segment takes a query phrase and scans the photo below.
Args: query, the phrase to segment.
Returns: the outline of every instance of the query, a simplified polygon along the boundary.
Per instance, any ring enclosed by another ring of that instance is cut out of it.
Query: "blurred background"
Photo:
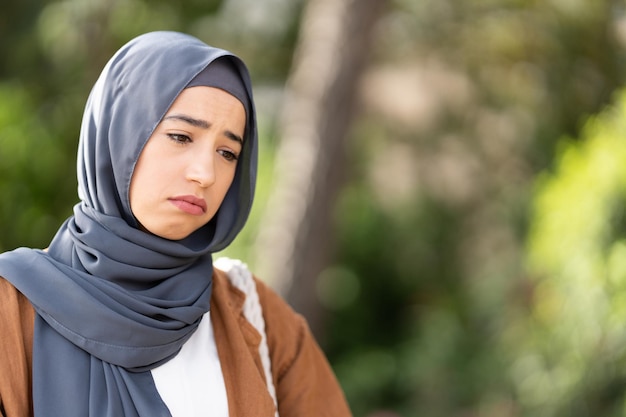
[[[241,258],[308,319],[343,386],[355,416],[392,417],[626,416],[626,63],[626,0],[191,0],[176,2],[165,0],[4,1],[0,15],[0,252],[20,246],[45,247],[76,202],[75,155],[82,111],[90,89],[106,61],[121,45],[140,33],[155,30],[181,30],[239,55],[249,64],[254,84],[262,147],[257,199],[246,230],[223,255]]]

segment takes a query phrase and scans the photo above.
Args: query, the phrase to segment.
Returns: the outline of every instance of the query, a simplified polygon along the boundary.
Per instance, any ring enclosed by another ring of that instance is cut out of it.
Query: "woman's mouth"
[[[196,197],[192,195],[186,195],[182,196],[178,196],[170,198],[169,201],[175,206],[184,212],[193,215],[201,215],[205,213],[207,209],[206,203],[204,199]]]

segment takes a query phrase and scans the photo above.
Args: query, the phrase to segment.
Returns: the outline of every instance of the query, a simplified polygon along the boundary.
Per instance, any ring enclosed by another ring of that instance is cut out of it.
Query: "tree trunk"
[[[322,316],[315,289],[317,277],[329,263],[334,240],[332,233],[332,213],[337,195],[343,185],[345,161],[345,143],[355,108],[358,80],[363,71],[371,47],[374,24],[383,12],[386,0],[310,0],[305,10],[298,44],[291,74],[288,78],[280,128],[281,141],[276,156],[274,183],[258,236],[255,266],[261,276],[266,277],[297,311],[303,314],[318,337],[321,332]]]

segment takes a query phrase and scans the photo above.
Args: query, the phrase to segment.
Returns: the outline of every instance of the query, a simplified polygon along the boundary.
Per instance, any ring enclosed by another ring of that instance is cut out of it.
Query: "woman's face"
[[[218,210],[234,178],[238,158],[242,150],[246,116],[242,103],[232,95],[218,88],[198,86],[184,89],[174,102],[147,142],[138,160],[130,183],[130,203],[132,212],[142,228],[158,236],[172,240],[181,240],[209,222]]]

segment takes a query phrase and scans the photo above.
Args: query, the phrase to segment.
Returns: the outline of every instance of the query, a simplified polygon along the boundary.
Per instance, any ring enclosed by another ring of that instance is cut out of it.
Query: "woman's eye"
[[[180,134],[171,133],[167,135],[170,139],[177,143],[183,144],[191,142],[191,140],[189,136],[181,134]]]
[[[230,161],[234,161],[238,160],[238,155],[237,155],[233,152],[226,150],[219,150],[219,152],[226,160]]]

